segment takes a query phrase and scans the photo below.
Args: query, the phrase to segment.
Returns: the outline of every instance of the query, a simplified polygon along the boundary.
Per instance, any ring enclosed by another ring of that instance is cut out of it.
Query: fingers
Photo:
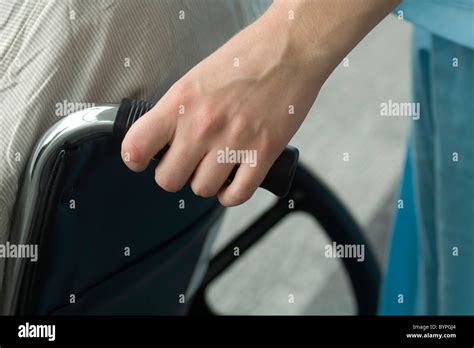
[[[207,152],[210,144],[208,140],[216,130],[200,121],[197,126],[195,122],[177,122],[178,117],[170,112],[166,113],[163,105],[157,104],[154,108],[135,122],[127,133],[122,144],[122,156],[125,163],[131,170],[140,171],[145,170],[150,161],[165,145],[170,144],[169,148],[163,156],[155,170],[155,181],[164,190],[170,192],[178,192],[192,177],[191,188],[197,196],[210,197],[217,194],[221,204],[228,207],[241,204],[249,199],[263,181],[271,166],[272,162],[267,159],[259,159],[257,167],[257,150],[230,150],[238,153],[253,154],[254,162],[241,162],[231,184],[226,182],[237,162],[228,160],[218,161],[218,151],[227,156],[224,150]]]
[[[204,157],[195,172],[191,182],[191,188],[196,195],[203,197],[208,197],[215,196],[226,181],[235,165],[231,163],[218,163],[217,158],[217,151],[211,151]]]
[[[158,103],[151,110],[136,121],[131,127],[127,133],[122,143],[122,151],[121,149],[122,158],[127,167],[134,171],[143,171],[148,165],[150,160],[172,139],[176,126],[176,116],[169,112],[163,103]]]
[[[158,185],[166,191],[171,192],[177,192],[186,184],[197,166],[205,154],[205,144],[201,143],[195,143],[191,145],[185,137],[177,137],[172,143],[170,147],[161,159],[155,170],[155,180]]]
[[[239,205],[250,199],[256,190],[263,181],[271,166],[271,162],[262,163],[259,161],[257,166],[251,166],[251,164],[246,163],[240,165],[234,178],[228,186],[224,186],[218,193],[218,199],[223,206],[229,207]]]

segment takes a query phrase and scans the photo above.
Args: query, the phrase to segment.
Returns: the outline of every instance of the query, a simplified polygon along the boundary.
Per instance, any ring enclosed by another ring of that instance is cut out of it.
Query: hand
[[[128,132],[122,145],[122,157],[130,160],[124,163],[134,171],[144,170],[153,156],[168,143],[170,147],[156,168],[155,180],[160,187],[169,192],[177,192],[191,179],[191,187],[196,195],[207,197],[217,195],[222,205],[229,206],[240,204],[249,199],[263,180],[274,161],[280,154],[303,121],[313,102],[320,87],[319,83],[291,51],[287,34],[263,18],[244,30],[206,59],[196,66],[172,86],[155,107],[137,121]],[[239,167],[234,179],[229,185],[226,180],[235,165]],[[234,162],[232,154],[237,155]]]
[[[177,192],[190,180],[193,193],[205,197],[216,195],[223,206],[232,206],[241,204],[250,198],[261,183],[272,165],[302,123],[324,82],[343,57],[397,4],[400,0],[311,0],[276,0],[265,14],[192,69],[171,87],[154,108],[136,122],[128,132],[122,144],[122,157],[130,170],[141,171],[148,166],[150,159],[168,143],[171,147],[161,159],[155,171],[155,181],[166,191]],[[231,184],[226,179],[237,164],[239,168]]]

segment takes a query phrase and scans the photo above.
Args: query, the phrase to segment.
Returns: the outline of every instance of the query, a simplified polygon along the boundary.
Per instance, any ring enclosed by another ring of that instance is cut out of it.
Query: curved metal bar
[[[60,151],[66,146],[72,146],[77,142],[88,138],[112,133],[115,117],[118,109],[117,105],[103,105],[79,111],[61,119],[50,128],[38,142],[30,158],[24,174],[19,198],[17,203],[15,220],[11,235],[11,242],[17,244],[26,244],[30,239],[35,215],[38,210],[41,182],[41,176],[45,168],[52,165]],[[5,292],[3,300],[2,314],[7,315],[14,314],[17,301],[19,286],[22,277],[24,260],[18,257],[17,259],[9,259],[6,265],[6,279],[10,279],[5,286]]]
[[[323,184],[319,179],[307,170],[304,166],[300,165],[298,169],[294,180],[292,192],[295,198],[295,205],[301,210],[306,212],[314,217],[327,233],[330,239],[338,244],[347,245],[365,245],[364,249],[365,253],[363,262],[359,262],[356,258],[342,258],[346,270],[350,278],[352,287],[357,301],[359,315],[375,315],[377,310],[380,281],[380,270],[370,246],[366,240],[362,231],[348,211],[330,189]]]
[[[279,201],[266,211],[251,225],[246,229],[244,233],[240,234],[229,242],[226,247],[222,249],[219,253],[214,256],[209,265],[208,271],[205,276],[201,287],[205,287],[210,283],[239,258],[234,255],[234,248],[239,247],[239,257],[241,256],[264,236],[267,232],[290,212],[280,199]]]
[[[207,304],[205,297],[205,291],[208,285],[238,259],[234,255],[233,250],[237,245],[241,256],[256,243],[274,226],[282,219],[293,212],[301,211],[310,214],[323,228],[331,240],[339,244],[361,244],[365,246],[365,257],[364,262],[359,262],[354,258],[343,258],[343,264],[350,278],[351,284],[356,298],[359,315],[376,315],[380,277],[380,272],[370,247],[366,241],[361,230],[348,211],[334,194],[321,181],[300,164],[297,169],[292,188],[287,198],[279,201],[266,211],[251,225],[226,245],[211,261],[202,285],[196,293],[189,311],[189,315],[210,315],[214,314]],[[288,209],[287,199],[294,199],[294,209]]]

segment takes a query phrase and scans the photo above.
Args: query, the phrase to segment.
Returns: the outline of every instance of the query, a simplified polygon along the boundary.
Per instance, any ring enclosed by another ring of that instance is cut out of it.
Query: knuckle
[[[253,190],[251,188],[242,186],[235,189],[230,193],[229,194],[229,200],[230,204],[235,205],[239,205],[245,202],[251,198],[253,194]]]
[[[194,96],[194,87],[193,83],[185,79],[181,79],[177,84],[173,86],[172,92],[173,98],[173,104],[177,106],[183,105],[187,106],[193,102]]]
[[[194,131],[197,137],[206,137],[213,133],[217,132],[220,127],[221,122],[220,121],[217,113],[215,109],[208,102],[204,102],[204,104],[200,105],[195,120],[195,124]]]
[[[216,114],[216,103],[212,100],[209,98],[205,99],[199,103],[198,112],[199,116],[205,118],[210,118],[214,115]]]
[[[164,190],[168,192],[177,192],[183,187],[178,182],[171,177],[166,175],[163,175],[158,172],[156,173],[155,174],[155,182]]]
[[[205,185],[199,184],[201,183],[196,183],[192,182],[191,185],[192,190],[195,194],[195,195],[206,198],[214,196],[217,192],[210,187]]]
[[[262,152],[266,153],[273,152],[278,150],[278,137],[270,133],[266,132],[265,132],[263,133],[262,133],[258,140],[259,144],[259,148],[260,148]]]
[[[245,135],[248,134],[252,135],[251,134],[253,131],[250,127],[249,123],[245,117],[240,116],[233,118],[230,128],[231,136],[234,138],[241,138]]]
[[[218,196],[218,199],[221,205],[225,207],[231,207],[234,205],[229,202],[228,202],[224,196]]]

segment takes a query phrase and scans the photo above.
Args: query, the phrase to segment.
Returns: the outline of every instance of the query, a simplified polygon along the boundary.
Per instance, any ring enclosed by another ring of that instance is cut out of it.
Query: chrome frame
[[[118,109],[118,105],[112,104],[105,104],[78,111],[63,118],[53,125],[41,138],[35,147],[25,170],[15,213],[15,228],[10,233],[10,242],[17,244],[27,244],[32,238],[32,222],[38,207],[38,198],[40,181],[42,173],[56,158],[67,142],[69,146],[91,137],[96,137],[102,134],[106,135],[112,133],[115,119]],[[25,259],[19,258],[6,259],[4,283],[5,292],[2,301],[2,308],[1,313],[6,316],[15,314],[24,267]]]

